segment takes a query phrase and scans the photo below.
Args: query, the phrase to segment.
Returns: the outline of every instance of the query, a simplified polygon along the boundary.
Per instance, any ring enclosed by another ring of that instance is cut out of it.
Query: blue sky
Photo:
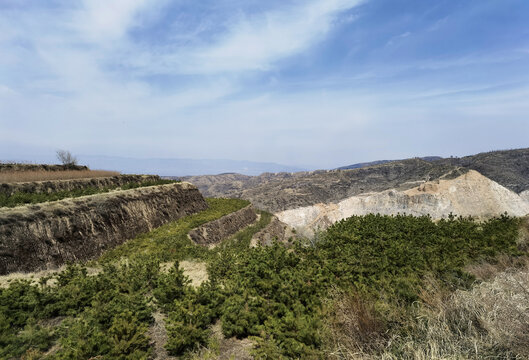
[[[77,154],[170,158],[215,158],[262,161],[317,168],[330,168],[362,161],[431,155],[456,156],[491,150],[529,146],[529,0],[303,0],[175,0],[82,0],[0,0],[0,158],[10,160],[52,159],[57,148],[66,148]]]

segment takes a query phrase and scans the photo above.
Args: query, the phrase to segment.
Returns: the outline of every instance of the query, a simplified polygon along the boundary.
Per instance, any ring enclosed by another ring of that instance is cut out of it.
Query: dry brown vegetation
[[[379,332],[380,324],[375,315],[373,306],[361,302],[353,296],[341,294],[333,298],[335,311],[329,322],[333,343],[329,345],[329,358],[338,359],[411,359],[420,360],[433,359],[437,360],[452,359],[529,359],[529,343],[527,339],[529,335],[529,261],[518,262],[505,257],[500,260],[496,267],[492,265],[486,269],[473,268],[479,275],[483,275],[489,280],[478,283],[470,290],[459,290],[453,293],[444,289],[435,279],[426,279],[419,301],[413,311],[413,320],[407,325],[407,333],[386,338]],[[504,269],[509,264],[517,266]]]
[[[115,171],[97,170],[86,170],[48,171],[40,170],[42,171],[18,171],[0,172],[0,183],[32,182],[37,181],[60,180],[65,180],[89,178],[93,178],[108,177],[120,175],[120,173]]]
[[[329,305],[331,312],[328,323],[330,333],[329,340],[327,357],[331,359],[361,359],[369,353],[374,353],[378,352],[385,347],[387,339],[384,333],[385,327],[383,321],[377,316],[374,303],[367,301],[357,294],[344,292],[335,288],[331,292],[330,297],[331,301]]]

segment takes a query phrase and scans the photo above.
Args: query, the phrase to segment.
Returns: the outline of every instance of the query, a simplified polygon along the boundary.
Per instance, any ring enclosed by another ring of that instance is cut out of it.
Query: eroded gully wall
[[[137,235],[174,220],[206,209],[208,205],[196,187],[188,183],[180,183],[167,185],[148,187],[84,197],[36,205],[24,206],[11,209],[0,209],[0,275],[18,271],[32,271],[59,266],[67,262],[91,259],[98,256],[106,249],[112,248]]]

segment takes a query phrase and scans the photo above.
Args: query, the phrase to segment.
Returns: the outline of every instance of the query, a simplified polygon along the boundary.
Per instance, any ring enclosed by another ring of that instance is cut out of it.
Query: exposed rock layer
[[[525,191],[519,194],[522,199],[529,203],[529,190]]]
[[[10,183],[0,183],[0,194],[4,194],[10,196],[17,192],[40,193],[52,193],[60,191],[71,191],[91,187],[100,189],[108,187],[118,187],[128,183],[140,183],[150,181],[156,181],[160,179],[159,176],[153,175],[120,175],[118,176],[82,179],[62,180],[56,180],[32,182]]]
[[[167,222],[206,209],[208,205],[196,187],[188,183],[181,183],[114,192],[10,209],[0,209],[0,275],[16,271],[34,271],[58,266],[66,262],[90,259],[100,255],[104,250],[118,245],[142,232],[146,232]]]
[[[252,237],[251,245],[255,246],[259,245],[266,246],[272,245],[274,241],[282,242],[286,242],[288,238],[294,235],[288,225],[282,222],[275,216],[273,216],[269,224],[263,229],[257,233]]]
[[[207,245],[216,244],[225,239],[233,235],[240,230],[256,221],[257,215],[252,205],[250,205],[240,210],[232,213],[215,220],[202,225],[197,228],[190,231],[189,235],[192,240],[198,244],[203,245]]]
[[[475,171],[471,171],[452,180],[441,180],[424,183],[417,187],[403,191],[389,190],[378,193],[371,193],[351,197],[336,203],[319,204],[281,212],[276,214],[280,220],[302,231],[309,232],[317,228],[325,228],[335,222],[354,215],[364,215],[370,213],[390,214],[404,213],[414,215],[429,215],[436,219],[445,217],[452,213],[456,215],[471,216],[484,219],[499,215],[506,212],[514,216],[522,216],[529,213],[529,203],[525,201],[518,195]]]

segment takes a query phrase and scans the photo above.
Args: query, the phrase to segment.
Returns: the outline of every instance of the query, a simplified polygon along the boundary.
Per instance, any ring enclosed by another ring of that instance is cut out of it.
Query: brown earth
[[[168,222],[207,209],[207,204],[197,188],[188,183],[180,183],[141,188],[64,200],[36,205],[23,206],[10,209],[4,208],[0,209],[0,275],[18,271],[33,271],[56,267],[68,262],[91,259],[101,254],[104,250],[118,245],[140,233],[149,231]]]
[[[0,172],[9,172],[16,171],[20,172],[27,171],[59,171],[78,170],[76,171],[88,170],[88,166],[72,165],[59,165],[37,164],[32,164],[10,163],[4,163],[0,162]]]

